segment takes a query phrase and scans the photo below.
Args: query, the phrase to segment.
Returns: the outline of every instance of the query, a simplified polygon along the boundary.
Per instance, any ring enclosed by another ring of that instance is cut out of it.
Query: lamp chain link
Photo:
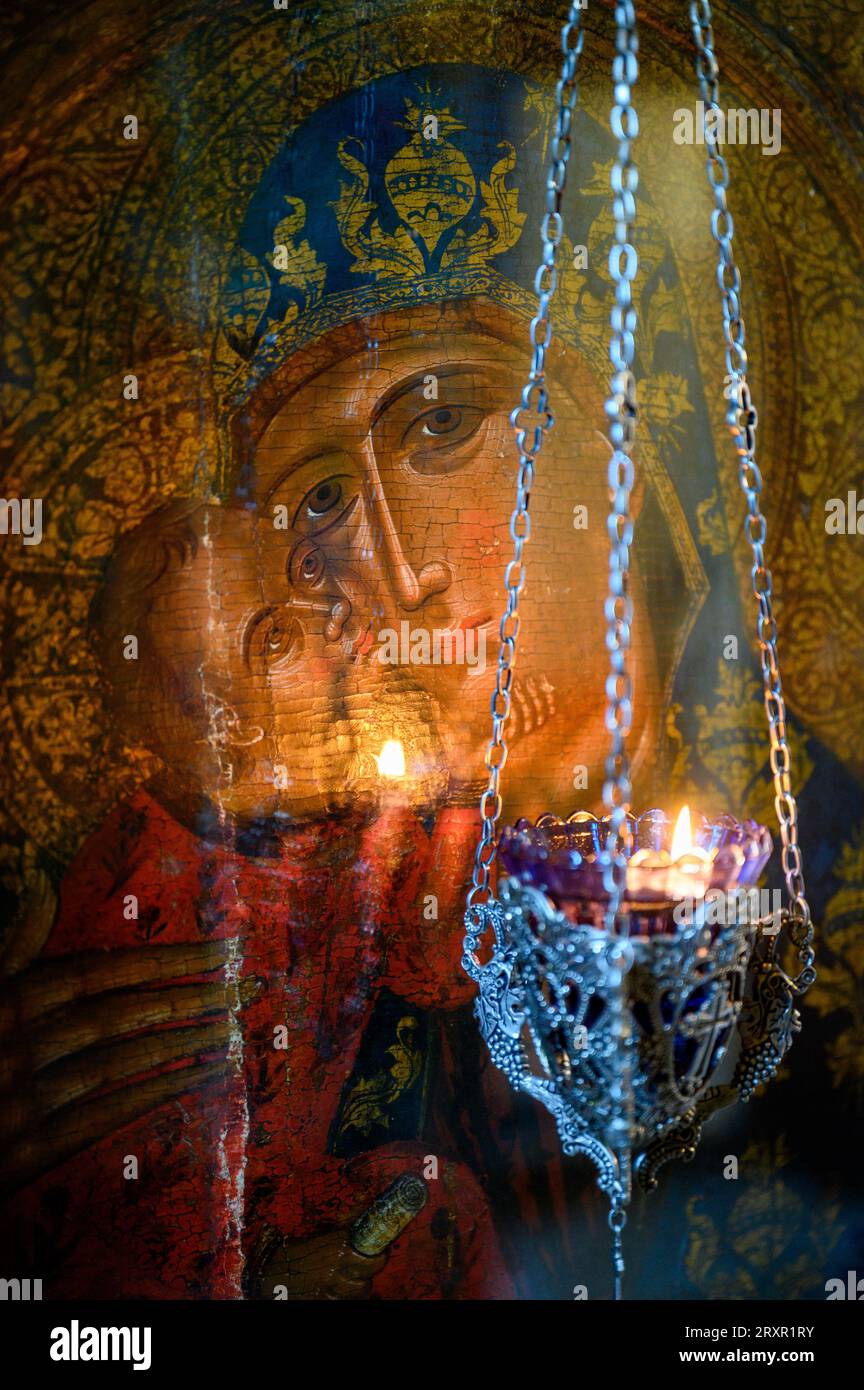
[[[585,36],[581,28],[582,7],[574,0],[560,36],[564,58],[556,92],[557,111],[546,186],[546,210],[541,229],[543,252],[534,283],[538,299],[537,311],[530,325],[532,360],[528,380],[521,393],[520,403],[511,414],[519,455],[516,500],[510,523],[514,554],[505,571],[507,605],[501,620],[496,687],[491,700],[492,736],[485,758],[489,781],[480,802],[482,826],[467,903],[469,910],[488,895],[490,869],[495,857],[496,842],[495,827],[501,811],[500,774],[506,762],[507,750],[504,729],[510,711],[513,671],[520,620],[518,614],[519,598],[524,585],[523,549],[530,536],[529,502],[536,462],[545,434],[554,423],[545,386],[545,359],[552,338],[549,308],[557,283],[557,256],[563,233],[562,203],[571,148],[572,117],[579,96],[575,72]],[[540,417],[540,422],[529,427],[522,415]]]
[[[812,920],[806,896],[798,834],[797,804],[791,788],[791,764],[786,715],[777,650],[777,623],[774,615],[772,576],[765,563],[766,521],[759,504],[764,482],[755,457],[757,416],[746,378],[747,364],[744,322],[741,307],[741,276],[733,254],[733,220],[727,205],[728,167],[720,151],[718,132],[720,114],[718,77],[709,0],[692,0],[690,14],[696,50],[696,68],[703,104],[704,137],[708,154],[706,169],[715,202],[711,225],[719,250],[717,276],[722,298],[725,349],[727,418],[739,458],[739,481],[747,503],[745,531],[753,556],[751,580],[758,607],[757,629],[770,741],[770,763],[774,781],[776,810],[782,841],[781,860],[789,896],[790,934],[802,967],[794,983],[801,993],[815,981]]]
[[[627,668],[633,613],[629,584],[630,549],[634,530],[630,507],[634,475],[632,454],[637,422],[636,384],[633,369],[637,317],[631,291],[638,267],[638,256],[630,238],[635,221],[638,174],[630,149],[639,132],[638,117],[632,102],[632,89],[638,77],[636,14],[632,0],[616,4],[616,55],[613,61],[613,86],[615,101],[610,117],[612,130],[619,142],[611,173],[615,235],[609,258],[609,271],[616,288],[611,315],[610,359],[614,370],[606,409],[612,454],[607,472],[612,503],[607,525],[610,546],[608,595],[605,602],[606,645],[610,658],[606,686],[606,725],[612,744],[606,761],[603,798],[610,815],[604,869],[604,885],[609,898],[604,920],[608,931],[615,931],[626,883],[629,830],[628,816],[632,790],[626,740],[632,724],[632,679]]]

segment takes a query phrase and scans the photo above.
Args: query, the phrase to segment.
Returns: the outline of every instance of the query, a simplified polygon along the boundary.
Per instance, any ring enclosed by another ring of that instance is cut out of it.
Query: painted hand
[[[265,1259],[253,1293],[257,1297],[318,1300],[358,1300],[370,1297],[372,1280],[386,1262],[386,1254],[373,1257],[358,1255],[348,1244],[349,1227],[344,1227],[300,1241],[280,1241],[274,1253]]]
[[[227,940],[58,956],[31,966],[0,982],[0,1193],[15,1190],[100,1139],[169,1100],[219,1079],[223,1074],[229,1038],[229,1009],[238,1005],[237,986],[228,985],[222,972],[233,943]],[[257,989],[254,980],[239,985],[239,1004],[247,1002]]]

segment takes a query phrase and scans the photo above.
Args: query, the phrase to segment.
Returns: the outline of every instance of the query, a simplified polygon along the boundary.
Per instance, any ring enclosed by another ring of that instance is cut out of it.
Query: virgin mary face
[[[473,302],[389,316],[294,357],[268,388],[265,418],[253,414],[248,464],[238,474],[239,497],[220,507],[176,503],[132,533],[114,561],[102,607],[103,645],[122,723],[166,763],[162,795],[195,811],[204,799],[238,821],[373,810],[383,794],[422,809],[449,800],[476,803],[483,780],[511,534],[516,458],[510,412],[521,391],[525,364],[524,327],[494,307]],[[508,737],[508,815],[599,805],[607,737],[604,724],[607,473],[608,445],[599,430],[603,396],[583,361],[559,349],[549,384],[556,417],[537,464]],[[632,638],[637,717],[633,743],[652,748],[660,702],[651,634],[645,625]],[[122,633],[141,632],[142,660],[121,660]],[[386,768],[380,755],[398,742],[405,767]],[[374,353],[361,344],[374,333]]]
[[[364,744],[364,721],[375,733],[403,743],[407,785],[429,776],[440,757],[452,796],[472,798],[485,777],[483,754],[489,738],[506,565],[512,554],[510,518],[514,503],[517,456],[509,416],[525,380],[526,327],[498,307],[474,301],[382,316],[334,345],[295,356],[281,380],[269,384],[263,418],[254,419],[250,466],[242,475],[257,505],[265,568],[272,584],[283,575],[306,635],[306,661],[314,661],[320,694],[356,695],[355,746]],[[607,574],[608,446],[602,433],[603,393],[579,356],[560,350],[552,355],[550,397],[556,418],[539,458],[531,504],[532,532],[520,612],[519,653],[508,732],[512,748],[506,779],[521,813],[575,806],[574,772],[584,767],[588,783],[578,802],[599,803],[607,741],[602,712],[606,664],[603,610]],[[651,743],[658,715],[659,693],[650,632],[636,628],[632,663],[638,688],[634,745]],[[283,737],[300,748],[303,687],[312,672],[299,661],[280,668]],[[363,690],[385,692],[384,702],[364,707]]]

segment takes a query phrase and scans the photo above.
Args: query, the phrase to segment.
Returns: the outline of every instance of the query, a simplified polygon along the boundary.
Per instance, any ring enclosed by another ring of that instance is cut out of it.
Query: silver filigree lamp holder
[[[634,1171],[645,1190],[655,1186],[658,1168],[674,1157],[692,1158],[707,1117],[773,1077],[801,1024],[795,1003],[815,979],[812,923],[805,894],[773,609],[771,575],[765,564],[761,476],[755,457],[756,414],[748,391],[739,274],[732,252],[733,223],[727,207],[728,170],[717,140],[718,83],[708,0],[690,6],[701,95],[724,325],[727,417],[739,460],[739,479],[747,504],[745,529],[753,560],[752,577],[787,903],[779,914],[762,914],[756,885],[773,846],[766,827],[725,815],[681,832],[660,809],[633,816],[627,739],[632,717],[632,687],[627,665],[633,609],[628,590],[636,407],[632,286],[639,263],[631,240],[639,181],[631,150],[639,129],[631,93],[638,76],[636,14],[630,0],[617,5],[611,125],[619,144],[611,178],[616,236],[609,262],[616,295],[611,313],[609,422],[610,560],[605,639],[609,658],[606,722],[611,738],[603,795],[606,816],[579,811],[565,819],[550,815],[495,832],[501,811],[500,777],[507,755],[504,729],[509,712],[535,460],[552,421],[545,385],[545,359],[551,338],[550,310],[563,225],[561,210],[577,94],[575,75],[583,40],[580,4],[573,4],[562,32],[563,61],[548,177],[529,376],[512,419],[519,453],[516,504],[510,523],[515,552],[505,574],[506,592],[487,766],[490,778],[480,804],[482,829],[467,906],[464,968],[478,984],[477,1015],[492,1058],[516,1090],[528,1093],[553,1113],[565,1154],[586,1154],[596,1166],[599,1186],[609,1197],[615,1298],[621,1298],[623,1231]],[[789,945],[798,957],[797,974],[783,968]],[[496,897],[489,878],[497,859]]]

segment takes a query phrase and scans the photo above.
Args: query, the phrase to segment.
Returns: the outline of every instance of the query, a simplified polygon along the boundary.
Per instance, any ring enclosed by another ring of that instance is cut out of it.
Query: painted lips
[[[456,626],[455,630],[460,630],[466,632],[472,630],[478,630],[492,625],[495,620],[491,615],[479,615],[475,614],[460,621]]]

